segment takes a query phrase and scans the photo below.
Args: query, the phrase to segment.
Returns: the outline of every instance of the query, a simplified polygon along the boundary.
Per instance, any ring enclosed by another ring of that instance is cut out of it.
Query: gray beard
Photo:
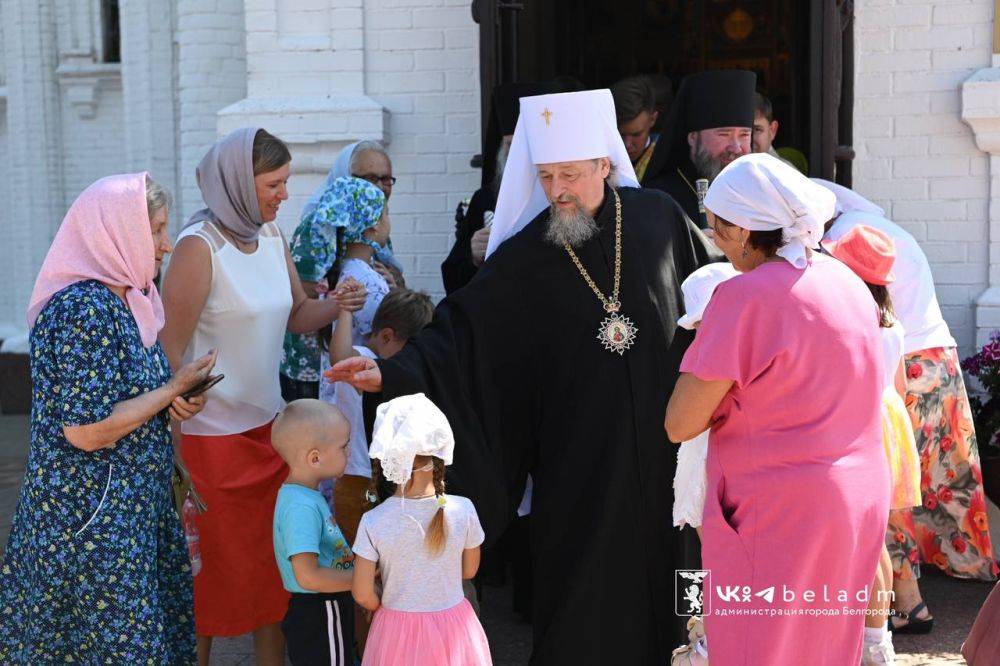
[[[710,155],[706,149],[699,143],[696,149],[695,155],[693,159],[693,163],[697,172],[700,177],[713,181],[718,175],[722,169],[721,159]]]
[[[562,211],[553,204],[550,208],[550,214],[548,226],[544,238],[550,243],[559,247],[567,245],[574,248],[578,247],[596,235],[599,230],[593,218],[588,215],[578,206],[575,212]]]

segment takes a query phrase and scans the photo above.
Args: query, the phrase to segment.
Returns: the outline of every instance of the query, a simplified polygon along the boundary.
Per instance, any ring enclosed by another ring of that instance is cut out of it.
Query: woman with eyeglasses
[[[337,255],[337,236],[312,233],[313,228],[325,227],[316,220],[317,209],[325,196],[329,197],[337,180],[352,177],[367,181],[382,191],[385,202],[385,216],[388,221],[388,202],[396,179],[392,174],[392,164],[384,147],[377,141],[366,140],[350,144],[340,151],[324,183],[316,190],[303,209],[300,223],[294,234],[291,244],[292,257],[306,293],[312,298],[316,298],[331,286],[326,276],[334,266]],[[288,333],[285,337],[280,376],[283,396],[287,400],[318,397],[320,358],[318,331],[304,334]],[[393,255],[391,241],[387,238],[375,252],[370,263],[372,269],[383,278],[388,288],[405,287],[401,266]]]

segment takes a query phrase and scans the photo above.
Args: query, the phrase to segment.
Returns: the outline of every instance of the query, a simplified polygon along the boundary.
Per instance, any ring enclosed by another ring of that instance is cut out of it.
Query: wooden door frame
[[[854,47],[853,34],[854,0],[809,0],[809,84],[808,97],[810,101],[809,132],[810,174],[851,187],[851,166],[853,158]],[[485,138],[490,109],[491,92],[496,85],[517,81],[517,16],[527,0],[471,0],[472,17],[479,25],[480,42],[481,134]],[[473,158],[473,166],[481,166],[481,154]]]
[[[480,60],[481,136],[485,142],[491,110],[491,91],[499,84],[517,82],[518,62],[518,48],[517,15],[523,8],[524,2],[513,0],[471,0],[472,19],[479,25]],[[471,166],[482,167],[482,154],[473,157]],[[508,48],[502,50],[502,45]]]
[[[810,0],[809,81],[810,117],[810,167],[811,175],[835,181],[847,187],[851,186],[853,151],[854,54],[853,31],[853,0]]]

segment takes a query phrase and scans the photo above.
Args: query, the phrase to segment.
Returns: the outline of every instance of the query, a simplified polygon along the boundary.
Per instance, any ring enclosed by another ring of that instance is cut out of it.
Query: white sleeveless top
[[[210,292],[184,357],[185,364],[213,349],[219,349],[218,358],[213,374],[224,373],[226,378],[209,391],[206,406],[202,412],[182,424],[182,433],[196,435],[227,435],[241,433],[270,422],[284,406],[278,378],[284,335],[292,305],[290,282],[282,237],[277,227],[271,222],[262,226],[256,251],[246,255],[228,241],[212,224],[201,222],[184,229],[177,240],[193,235],[206,242],[212,250],[212,280]]]

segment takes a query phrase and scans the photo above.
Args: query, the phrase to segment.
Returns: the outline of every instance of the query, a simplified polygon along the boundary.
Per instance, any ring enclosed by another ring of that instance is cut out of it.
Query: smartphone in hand
[[[212,376],[210,376],[180,396],[187,400],[188,400],[204,393],[221,381],[226,376],[223,374]]]

